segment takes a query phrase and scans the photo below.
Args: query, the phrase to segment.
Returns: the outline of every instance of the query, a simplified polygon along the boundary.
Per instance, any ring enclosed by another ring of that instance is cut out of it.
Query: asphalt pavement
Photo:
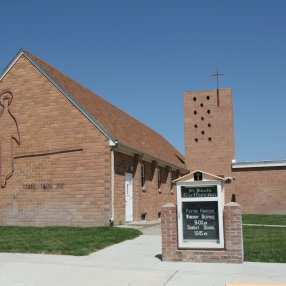
[[[79,257],[58,255],[18,254],[0,254],[0,286],[6,286],[10,285],[17,286],[106,286],[132,286],[151,285],[158,286],[163,285],[174,286],[178,285],[213,286],[224,286],[228,283],[281,284],[286,286],[286,264],[256,263],[246,262],[242,264],[189,263],[173,262],[161,262],[161,246],[160,225],[130,226],[140,228],[144,234],[133,240],[129,240],[112,246],[86,256]]]

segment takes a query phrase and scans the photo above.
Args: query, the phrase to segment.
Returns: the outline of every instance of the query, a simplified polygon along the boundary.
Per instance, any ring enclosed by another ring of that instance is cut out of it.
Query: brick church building
[[[187,172],[184,156],[160,135],[135,119],[61,73],[26,50],[20,50],[1,75],[0,80],[0,169],[1,177],[0,200],[0,225],[34,225],[38,226],[55,225],[87,226],[106,225],[110,223],[118,224],[140,219],[153,220],[160,217],[161,206],[175,198],[172,180]]]
[[[193,92],[185,94],[185,157],[159,134],[63,74],[31,53],[22,48],[0,75],[0,210],[0,225],[27,225],[44,226],[48,225],[91,226],[115,224],[141,220],[154,220],[160,217],[161,207],[167,203],[176,201],[174,180],[191,171],[198,169],[224,177],[226,182],[226,201],[230,200],[233,194],[245,213],[286,213],[285,200],[286,188],[286,161],[272,162],[234,162],[235,152],[231,94],[231,90],[221,90],[219,99],[214,91]]]

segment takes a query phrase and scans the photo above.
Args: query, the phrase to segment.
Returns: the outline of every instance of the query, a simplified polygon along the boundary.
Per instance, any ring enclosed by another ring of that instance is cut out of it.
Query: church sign
[[[222,193],[222,188],[221,181],[206,182],[202,181],[182,182],[177,184],[178,222],[178,228],[179,248],[202,249],[220,249],[224,247],[223,222],[223,218],[222,214],[223,210]]]

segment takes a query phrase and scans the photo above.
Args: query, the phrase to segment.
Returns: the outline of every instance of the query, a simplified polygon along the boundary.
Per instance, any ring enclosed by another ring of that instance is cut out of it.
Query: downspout
[[[114,220],[114,152],[112,148],[111,151],[111,213],[110,224],[112,227]]]

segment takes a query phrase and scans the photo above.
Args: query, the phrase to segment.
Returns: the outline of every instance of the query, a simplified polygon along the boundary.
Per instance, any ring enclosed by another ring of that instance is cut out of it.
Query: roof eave
[[[179,170],[183,173],[187,173],[188,172],[187,168],[185,168],[181,166],[179,166],[165,160],[154,155],[139,149],[126,144],[122,142],[118,141],[116,146],[115,149],[117,149],[119,151],[124,151],[124,149],[128,149],[129,150],[133,153],[135,154],[139,154],[149,158],[152,160],[156,161],[162,165],[169,166],[173,169],[175,170]]]

